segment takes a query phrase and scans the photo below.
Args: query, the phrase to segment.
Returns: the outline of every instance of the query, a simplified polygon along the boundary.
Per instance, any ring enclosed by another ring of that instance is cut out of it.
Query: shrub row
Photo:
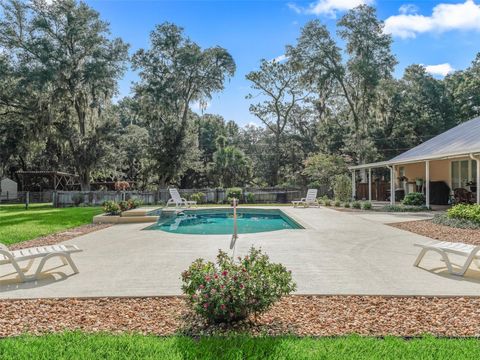
[[[126,201],[122,201],[118,203],[114,201],[107,201],[103,203],[103,208],[105,213],[109,215],[117,215],[124,211],[134,209],[142,205],[144,203],[139,199],[130,199]]]
[[[373,206],[371,202],[367,201],[359,202],[361,201],[355,201],[351,203],[347,201],[343,203],[343,208],[350,208],[367,210],[371,210]],[[329,207],[330,206],[332,206],[332,200],[331,200],[326,196],[324,196],[318,199],[319,204]],[[333,206],[337,207],[341,207],[342,203],[340,200],[341,199],[337,199],[333,202]]]

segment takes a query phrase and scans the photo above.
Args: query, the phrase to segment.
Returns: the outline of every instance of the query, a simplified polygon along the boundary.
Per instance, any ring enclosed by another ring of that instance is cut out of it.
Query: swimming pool
[[[213,209],[185,210],[177,214],[174,213],[162,212],[157,223],[145,229],[147,230],[160,230],[173,233],[188,234],[232,234],[233,230],[233,209],[224,208],[226,209]],[[273,231],[287,229],[300,229],[304,228],[280,210],[276,209],[257,209],[239,208],[237,211],[237,219],[238,233],[241,234]]]

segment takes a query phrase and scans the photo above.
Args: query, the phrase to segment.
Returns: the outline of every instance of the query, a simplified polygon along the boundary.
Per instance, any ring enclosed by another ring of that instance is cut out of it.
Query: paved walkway
[[[448,275],[438,255],[428,253],[423,264],[426,270],[411,266],[419,250],[412,244],[427,242],[431,239],[388,226],[383,223],[406,218],[405,214],[386,216],[381,214],[340,212],[328,208],[280,208],[305,226],[305,230],[285,230],[273,232],[241,235],[237,247],[237,254],[244,254],[251,245],[260,246],[268,253],[273,261],[282,263],[291,270],[298,285],[298,294],[440,295],[480,295],[480,272],[471,269],[464,278]],[[5,276],[0,279],[0,298],[67,297],[132,296],[181,295],[180,273],[196,258],[214,259],[219,248],[228,250],[230,236],[177,235],[160,231],[143,231],[148,224],[117,225],[67,241],[84,249],[83,253],[75,254],[74,258],[80,270],[80,274],[72,276],[69,269],[60,266],[50,275],[40,281],[18,285],[13,283]],[[10,270],[8,266],[0,266],[0,277]],[[425,217],[421,214],[410,214],[408,220]]]

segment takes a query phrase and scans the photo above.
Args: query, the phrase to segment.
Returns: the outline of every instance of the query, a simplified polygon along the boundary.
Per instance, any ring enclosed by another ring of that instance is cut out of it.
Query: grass
[[[0,205],[0,242],[7,245],[16,243],[36,238],[92,222],[93,216],[102,213],[101,207],[54,208],[49,204],[31,204],[26,211],[24,205]]]
[[[246,337],[207,337],[196,339],[180,336],[167,337],[161,338],[152,336],[99,334],[89,335],[79,332],[46,335],[39,337],[25,336],[0,340],[0,356],[1,360],[14,359],[216,359],[279,359],[327,359],[331,360],[342,359],[450,359],[477,359],[480,355],[480,341],[476,339],[440,339],[429,336],[422,338],[407,340],[401,338],[389,337],[383,339],[355,336],[328,338],[262,337],[258,338]]]

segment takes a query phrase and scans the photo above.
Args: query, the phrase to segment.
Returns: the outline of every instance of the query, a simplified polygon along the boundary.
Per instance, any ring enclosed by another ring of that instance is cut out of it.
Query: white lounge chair
[[[29,248],[11,251],[5,245],[0,243],[0,265],[10,264],[17,272],[22,282],[38,279],[46,262],[50,259],[55,257],[59,257],[64,265],[70,265],[74,273],[78,273],[79,271],[72,259],[70,254],[83,251],[76,246],[68,244],[64,245],[62,244],[47,246]],[[35,259],[41,259],[34,274],[30,275],[25,275],[32,265]],[[23,261],[29,261],[28,265],[23,268],[18,263]]]
[[[306,196],[306,197],[296,201],[292,201],[293,206],[296,207],[300,205],[303,205],[304,207],[308,207],[311,205],[319,207],[319,203],[317,199],[317,189],[308,189]]]
[[[426,252],[431,251],[439,253],[446,264],[449,273],[456,275],[463,276],[470,266],[473,261],[475,261],[477,266],[480,267],[480,255],[477,255],[480,250],[480,246],[471,245],[462,243],[455,243],[443,241],[439,242],[432,242],[425,244],[415,244],[413,245],[422,249],[413,265],[418,267]],[[462,267],[461,265],[460,271],[454,271],[450,260],[448,254],[453,254],[467,257]]]
[[[166,207],[173,204],[178,208],[179,207],[190,207],[193,205],[197,205],[197,201],[189,201],[184,198],[181,197],[180,194],[176,188],[170,188],[169,191],[171,197],[167,202]]]

